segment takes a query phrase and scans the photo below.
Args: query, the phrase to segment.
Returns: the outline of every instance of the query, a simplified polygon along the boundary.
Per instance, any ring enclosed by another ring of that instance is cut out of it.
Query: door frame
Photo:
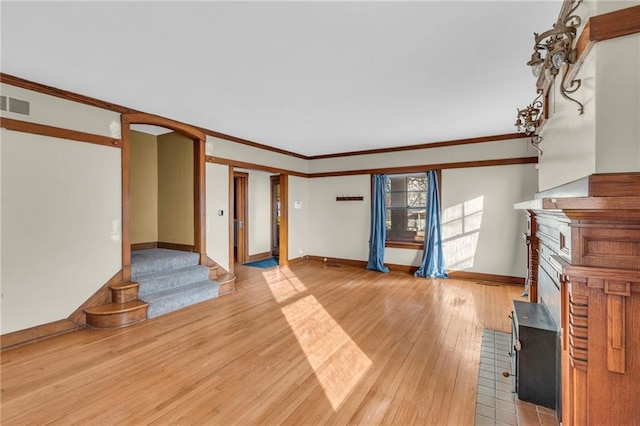
[[[205,133],[192,126],[162,117],[144,113],[123,113],[121,117],[121,129],[122,147],[121,151],[122,217],[122,264],[123,282],[131,280],[130,212],[130,128],[131,124],[148,124],[167,128],[188,138],[193,140],[194,156],[193,154],[194,168],[194,250],[200,255],[199,263],[205,266],[208,262],[206,247],[205,168],[205,147],[206,137]]]
[[[288,207],[289,201],[289,175],[285,174],[280,174],[280,184],[281,198],[280,197],[281,206],[280,241],[279,254],[279,267],[288,267],[289,263],[288,255],[288,235],[289,223],[288,219],[289,215],[289,211]]]
[[[233,236],[235,251],[234,262],[241,264],[245,263],[249,260],[248,247],[249,224],[248,207],[248,194],[249,174],[245,172],[233,171],[234,204],[233,216],[234,224],[234,231]],[[240,187],[235,187],[238,181]],[[238,221],[236,226],[236,220]]]
[[[275,187],[276,185],[280,186],[280,175],[271,175],[270,179],[271,216],[271,256],[279,256],[280,237],[279,232],[279,227],[276,219],[277,217],[277,203]],[[276,246],[276,241],[278,243]]]

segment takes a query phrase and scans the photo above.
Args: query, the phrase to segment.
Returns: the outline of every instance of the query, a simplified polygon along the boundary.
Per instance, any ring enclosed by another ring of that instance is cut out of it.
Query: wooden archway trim
[[[123,281],[129,281],[131,277],[130,210],[130,137],[129,133],[131,124],[148,124],[168,128],[194,141],[194,249],[200,256],[200,264],[207,265],[206,244],[205,173],[205,147],[206,137],[205,133],[195,127],[159,116],[143,113],[127,113],[121,115],[122,139],[122,154],[121,158],[122,170],[122,261]]]
[[[197,139],[206,140],[206,136],[204,132],[195,127],[163,117],[155,115],[143,113],[122,114],[122,122],[130,124],[148,124],[168,128],[185,136],[191,139]]]

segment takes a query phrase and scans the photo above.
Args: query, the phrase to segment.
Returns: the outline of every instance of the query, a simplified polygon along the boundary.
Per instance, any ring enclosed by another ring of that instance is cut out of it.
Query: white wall
[[[640,1],[636,0],[599,0],[595,1],[592,0],[584,2],[589,14],[602,14],[634,6],[640,4]]]
[[[526,264],[526,248],[521,236],[526,229],[526,220],[522,212],[513,209],[513,204],[524,199],[531,199],[537,190],[537,172],[534,164],[485,167],[443,170],[441,186],[445,260],[449,269],[490,274],[524,277]],[[309,254],[357,260],[367,260],[370,220],[370,175],[341,177],[315,178],[309,179],[310,205],[308,235]],[[412,249],[385,248],[385,263],[418,266],[421,262],[424,251]],[[335,202],[337,195],[364,195],[364,201]]]
[[[66,318],[121,268],[121,247],[119,223],[121,216],[120,149],[2,130],[0,183],[2,188],[0,270],[2,281],[2,334]],[[370,175],[307,179],[289,176],[289,258],[294,259],[307,254],[361,260],[366,260],[368,252],[370,195]],[[367,168],[430,164],[532,156],[535,152],[524,139],[351,157],[309,161],[207,136],[207,154],[244,162],[306,173]],[[119,114],[2,84],[3,94],[30,101],[32,114],[28,117],[5,112],[1,116],[112,137],[120,137]],[[207,254],[225,269],[230,269],[229,246],[229,166],[206,163],[206,180]],[[476,184],[492,181],[496,191],[506,191],[499,200],[510,213],[512,203],[531,198],[535,190],[500,186],[508,182],[518,182],[533,166],[507,166],[521,171],[503,173],[503,167],[445,171],[443,186],[445,196],[459,187],[469,192],[473,187],[464,177]],[[251,217],[249,249],[252,255],[270,250],[270,196],[269,173],[251,171],[249,204]],[[520,275],[517,264],[505,266],[489,256],[494,247],[508,247],[524,229],[521,222],[507,222],[501,217],[495,221],[508,225],[490,240],[479,240],[480,247],[487,247],[487,258],[478,256],[470,270],[494,274]],[[388,249],[385,262],[417,266],[423,254],[418,250]],[[365,201],[335,202],[337,195],[363,195]],[[294,209],[295,201],[302,201],[302,209]],[[496,175],[484,175],[490,168]],[[483,218],[487,227],[494,222]],[[513,259],[522,257],[514,250]]]
[[[546,122],[540,134],[543,139],[540,147],[544,152],[539,158],[539,191],[544,190],[578,179],[595,172],[596,154],[595,136],[596,132],[595,72],[596,68],[596,53],[592,50],[591,54],[585,61],[578,75],[582,81],[580,90],[571,95],[585,105],[583,115],[578,114],[578,105],[561,97],[557,84],[553,84],[549,99],[549,118]]]
[[[595,47],[597,56],[596,81],[597,92],[596,97],[596,173],[640,171],[640,112],[640,33],[630,36],[599,42]]]
[[[520,277],[525,277],[526,261],[526,247],[521,236],[526,229],[526,219],[522,212],[513,209],[513,204],[524,199],[531,199],[537,190],[537,173],[534,165],[522,165],[500,166],[442,170],[441,197],[443,241],[443,250],[446,265],[449,271],[462,271]],[[397,248],[385,248],[385,263],[392,264],[419,266],[422,260],[423,251]]]
[[[521,234],[527,230],[526,218],[522,211],[513,209],[513,204],[518,201],[532,198],[537,188],[537,174],[534,165],[513,165],[509,166],[486,167],[444,170],[442,178],[442,219],[444,255],[449,270],[464,271],[521,277],[525,277],[526,261],[526,248]]]
[[[4,111],[0,111],[0,116],[28,122],[36,123],[68,129],[120,139],[121,133],[120,114],[102,109],[29,90],[5,84],[0,84],[0,90],[3,95],[30,102],[30,115],[17,114]]]
[[[229,209],[229,166],[209,163],[206,163],[206,185],[205,189],[206,193],[206,245],[207,255],[219,265],[223,268],[229,271],[230,267],[229,246],[230,242],[229,227],[229,220],[232,213]],[[220,210],[224,213],[222,216],[217,215]]]
[[[539,191],[545,190],[596,173],[640,171],[640,127],[638,118],[640,107],[640,33],[598,42],[591,49],[576,77],[581,79],[581,87],[571,96],[584,104],[584,115],[578,115],[576,104],[561,97],[558,88],[562,75],[557,76],[550,98],[550,118],[545,124],[541,133],[543,140],[541,147],[545,153],[539,158]],[[638,1],[599,1],[583,3],[576,12],[582,16],[582,29],[590,16],[609,12],[637,5]]]
[[[289,219],[288,228],[288,255],[289,259],[297,258],[310,253],[308,248],[309,234],[309,217],[310,208],[309,179],[289,176],[289,184],[288,215]],[[296,200],[302,203],[300,209],[293,208]]]
[[[245,162],[303,173],[308,173],[308,164],[307,160],[271,151],[237,143],[207,135],[206,140],[206,155]]]
[[[121,269],[121,155],[120,149],[91,144],[1,130],[2,231],[2,334],[66,318],[116,273]]]
[[[511,140],[488,142],[445,147],[383,153],[322,159],[310,160],[309,173],[315,173],[346,170],[364,170],[374,168],[383,168],[397,166],[429,165],[446,163],[528,157],[537,155],[537,151],[528,146],[527,139],[511,139]]]
[[[367,175],[319,178],[308,179],[310,198],[308,209],[309,224],[308,235],[309,254],[325,257],[333,257],[360,260],[368,260],[368,244],[370,224],[371,195],[371,177]],[[364,201],[336,201],[336,196],[364,196]]]

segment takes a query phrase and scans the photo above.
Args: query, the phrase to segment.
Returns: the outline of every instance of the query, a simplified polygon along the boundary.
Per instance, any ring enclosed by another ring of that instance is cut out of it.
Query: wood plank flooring
[[[482,327],[509,332],[512,299],[520,299],[521,288],[508,285],[483,285],[472,281],[420,279],[399,271],[382,274],[350,267],[331,267],[312,261],[281,270],[238,266],[235,293],[122,329],[105,331],[82,330],[2,352],[2,425],[43,424],[139,425],[144,424],[396,424],[473,425]]]

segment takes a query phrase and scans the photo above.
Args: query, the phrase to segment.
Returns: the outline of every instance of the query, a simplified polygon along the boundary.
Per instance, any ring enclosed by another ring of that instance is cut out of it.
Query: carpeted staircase
[[[138,298],[148,304],[147,318],[152,318],[207,300],[217,297],[219,292],[219,283],[208,279],[210,268],[199,264],[199,254],[165,249],[134,250],[131,255],[131,281],[138,283]]]

